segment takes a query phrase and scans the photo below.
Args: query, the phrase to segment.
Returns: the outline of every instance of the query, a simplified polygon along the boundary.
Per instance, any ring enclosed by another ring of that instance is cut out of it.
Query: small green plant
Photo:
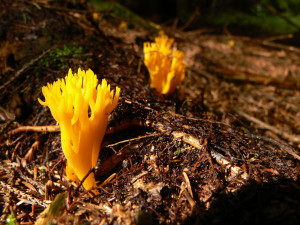
[[[63,213],[65,211],[66,205],[67,192],[63,192],[58,194],[57,195],[52,203],[39,215],[37,220],[35,224],[40,224],[44,225],[49,224],[57,224],[56,218],[59,218]]]
[[[72,57],[72,58],[83,59],[83,56],[81,55],[83,51],[82,47],[79,47],[73,44],[69,44],[65,45],[61,48],[54,49],[48,54],[44,57],[38,62],[39,67],[44,66],[50,68],[48,67],[55,68],[63,68],[69,66],[68,59]]]
[[[179,156],[182,152],[180,148],[177,148],[176,152],[175,150],[175,155]]]
[[[9,217],[6,218],[6,225],[16,225],[17,223],[16,219],[14,215],[11,214],[7,216]]]

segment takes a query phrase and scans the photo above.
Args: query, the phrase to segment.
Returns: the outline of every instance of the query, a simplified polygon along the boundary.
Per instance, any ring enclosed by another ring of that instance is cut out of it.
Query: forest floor
[[[0,204],[1,224],[30,224],[36,221],[40,224],[203,224],[222,224],[226,221],[237,224],[300,224],[300,118],[300,48],[276,43],[276,38],[254,38],[225,34],[213,35],[213,29],[186,31],[149,23],[149,28],[129,18],[117,16],[110,10],[98,11],[87,5],[73,5],[67,1],[61,5],[52,5],[45,1],[3,1],[0,23],[0,156]],[[113,112],[102,145],[97,168],[95,172],[100,194],[92,197],[82,188],[68,183],[64,170],[66,163],[61,147],[59,129],[50,130],[56,123],[47,107],[40,105],[37,98],[44,99],[41,92],[43,86],[67,75],[69,68],[76,72],[79,68],[86,69],[90,68],[98,75],[98,79],[106,78],[113,88],[118,85],[122,90],[117,108]],[[186,77],[174,94],[168,97],[160,95],[149,87],[149,74],[143,62],[143,42],[154,40],[161,30],[175,41],[176,47],[185,52]],[[39,127],[52,125],[47,131]]]

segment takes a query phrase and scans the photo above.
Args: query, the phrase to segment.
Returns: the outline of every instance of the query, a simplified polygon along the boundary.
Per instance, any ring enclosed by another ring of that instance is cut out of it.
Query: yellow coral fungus
[[[151,88],[155,88],[159,92],[163,94],[168,95],[175,91],[176,86],[184,79],[185,73],[185,66],[182,62],[184,57],[184,52],[175,49],[171,50],[174,39],[169,38],[165,35],[161,33],[161,36],[155,38],[155,42],[153,43],[148,42],[144,43],[144,62],[149,71],[151,82]]]
[[[52,84],[48,84],[41,89],[45,98],[45,102],[38,99],[41,104],[49,107],[53,116],[60,126],[61,132],[61,138],[62,148],[67,160],[67,166],[66,171],[68,178],[74,181],[81,180],[87,175],[91,168],[95,168],[99,153],[101,143],[107,128],[109,114],[117,106],[120,90],[117,86],[115,96],[114,91],[110,91],[110,86],[104,78],[100,86],[97,77],[90,69],[86,71],[79,69],[77,74],[73,74],[70,68],[68,75],[64,79],[60,79]],[[95,179],[92,172],[86,179],[83,184],[86,190],[95,187]]]

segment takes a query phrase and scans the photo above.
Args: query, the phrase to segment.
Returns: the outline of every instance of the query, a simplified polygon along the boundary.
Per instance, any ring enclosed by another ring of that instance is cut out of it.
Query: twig
[[[203,154],[200,154],[198,159],[194,165],[192,172],[193,173],[194,173],[198,165],[204,156],[207,150],[207,139],[205,139],[204,147],[205,145],[203,152]]]
[[[49,125],[47,126],[21,126],[12,130],[7,134],[12,135],[14,135],[21,132],[59,132],[60,130],[60,126],[58,125]],[[132,120],[134,121],[124,122],[119,125],[115,127],[109,127],[106,132],[106,134],[111,134],[122,131],[123,130],[133,126],[144,126],[144,123],[140,120]],[[134,141],[134,139],[129,139],[131,140],[124,140],[123,142],[125,143],[129,141]],[[144,138],[144,137],[139,137],[135,139],[139,139]],[[150,136],[154,136],[158,134],[151,134]],[[150,135],[145,135],[145,137],[147,137]],[[113,145],[116,145],[121,143],[117,143]]]
[[[51,125],[47,126],[21,126],[13,130],[8,133],[10,135],[14,135],[21,132],[31,132],[29,131],[36,132],[59,132],[60,130],[60,129],[59,125]]]
[[[122,177],[129,173],[132,173],[133,171],[136,172],[144,168],[144,165],[142,165],[136,168],[131,169],[123,173],[114,179],[114,181],[118,180]]]
[[[190,181],[188,176],[187,176],[186,172],[183,172],[183,174],[187,188],[191,197],[192,198],[193,198],[193,194]]]
[[[194,201],[193,196],[190,195],[189,190],[188,192],[185,188],[184,192],[183,192],[186,198],[190,204],[192,209],[193,208],[194,208],[196,204],[195,199]]]
[[[268,40],[264,40],[261,44],[264,46],[269,47],[280,49],[283,49],[287,51],[294,52],[299,54],[300,53],[300,49],[296,47],[292,46],[290,46],[286,45],[273,42],[272,42]]]
[[[217,152],[212,149],[210,153],[211,153],[211,155],[217,162],[219,164],[223,166],[227,169],[230,169],[231,173],[230,175],[231,175],[228,179],[229,181],[230,177],[234,177],[241,174],[241,178],[248,181],[249,175],[242,170],[242,168],[234,165],[231,165],[231,162],[226,159],[225,158],[224,156]]]
[[[223,122],[209,120],[209,119],[196,118],[182,115],[176,113],[172,111],[168,111],[168,112],[170,115],[186,119],[186,120],[199,121],[207,122],[213,124],[218,124],[223,125],[229,127],[230,125]]]
[[[24,175],[19,171],[17,170],[13,170],[16,171],[18,173],[19,177],[35,186],[40,189],[44,192],[45,191],[45,187],[40,183]],[[10,174],[12,172],[11,169],[9,169],[4,166],[0,163],[0,170],[4,170],[7,174]]]
[[[6,220],[10,210],[9,209],[13,204],[12,197],[12,193],[10,192],[6,192],[4,195],[4,202],[2,211],[2,215],[0,219],[3,221],[5,221]],[[10,186],[14,187],[16,178],[15,174],[15,170],[12,170],[10,174],[9,172],[9,179],[7,180],[7,184],[12,185]]]
[[[83,185],[84,182],[91,173],[95,173],[95,168],[92,168],[83,178],[80,182],[79,184],[74,191],[74,194],[78,192],[79,188]],[[86,190],[89,191],[92,195],[97,194],[98,194],[98,191],[96,190]]]
[[[0,91],[8,85],[14,80],[16,79],[27,69],[39,60],[51,50],[52,49],[48,49],[45,51],[37,57],[33,59],[22,67],[21,69],[16,72],[14,76],[13,76],[6,82],[2,85],[0,87]]]
[[[41,200],[38,199],[16,188],[12,187],[12,186],[1,181],[0,182],[0,187],[18,196],[18,198],[24,199],[28,201],[29,203],[33,204],[37,204],[44,207],[47,207],[48,205],[45,201]]]
[[[263,43],[266,42],[272,42],[277,40],[277,41],[279,40],[290,39],[294,37],[294,35],[292,34],[283,34],[285,35],[281,35],[265,38],[267,39],[264,39]]]
[[[143,171],[143,172],[132,178],[131,182],[132,184],[136,182],[136,181],[149,173],[148,171]]]
[[[271,131],[274,133],[279,135],[288,140],[296,143],[300,143],[300,137],[289,133],[284,131],[279,130],[279,129],[264,122],[250,115],[243,112],[242,111],[235,108],[232,109],[241,116],[248,120],[257,124],[264,129],[266,129]]]
[[[106,185],[112,181],[112,180],[116,178],[116,173],[114,173],[110,175],[107,179],[102,182],[100,186],[102,187]]]
[[[196,16],[199,16],[200,14],[199,8],[197,6],[195,10],[193,13],[185,24],[179,28],[179,29],[183,31],[185,29],[189,27],[191,23],[195,20]]]
[[[120,141],[116,143],[105,146],[106,147],[111,147],[116,146],[120,144],[129,143],[135,142],[142,139],[156,136],[157,136],[161,135],[157,133],[151,133],[153,134],[148,134],[143,136],[139,136],[135,138],[123,140],[124,141]]]
[[[284,15],[280,13],[275,9],[269,5],[265,3],[258,0],[255,0],[255,2],[265,8],[272,13],[281,18],[291,25],[298,29],[299,31],[300,27],[299,25],[295,23],[287,17]]]
[[[96,177],[105,175],[107,174],[117,166],[120,162],[129,157],[132,153],[132,152],[141,147],[142,144],[140,143],[136,144],[134,144],[128,145],[122,148],[119,153],[113,155],[105,161],[101,165],[97,170],[95,174]]]
[[[284,151],[288,153],[293,156],[297,159],[300,160],[300,157],[292,147],[287,144],[270,138],[258,135],[246,134],[245,136],[255,139],[263,140],[264,141],[274,144],[278,146]]]

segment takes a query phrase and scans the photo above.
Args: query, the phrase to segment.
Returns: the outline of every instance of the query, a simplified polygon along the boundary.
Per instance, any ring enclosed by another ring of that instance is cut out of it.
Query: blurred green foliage
[[[130,18],[129,14],[119,11],[120,4],[121,4],[140,15],[140,16],[158,23],[164,23],[171,26],[177,18],[177,27],[181,27],[185,25],[193,18],[191,23],[188,24],[187,29],[198,29],[202,27],[212,26],[229,26],[247,30],[251,33],[255,34],[256,32],[274,34],[282,34],[299,32],[300,22],[300,0],[211,0],[166,0],[162,1],[158,0],[145,0],[141,1],[135,0],[118,0],[114,1],[94,0],[90,0],[95,5],[102,5],[99,10],[109,6],[106,5],[116,4],[113,7],[114,12],[119,15]]]
[[[274,34],[294,33],[299,31],[300,25],[300,16],[299,12],[300,8],[300,1],[292,0],[280,1],[282,0],[261,0],[259,1],[249,1],[245,6],[233,7],[226,7],[225,9],[219,10],[212,14],[206,16],[205,20],[217,25],[234,25],[238,26],[247,27]]]

